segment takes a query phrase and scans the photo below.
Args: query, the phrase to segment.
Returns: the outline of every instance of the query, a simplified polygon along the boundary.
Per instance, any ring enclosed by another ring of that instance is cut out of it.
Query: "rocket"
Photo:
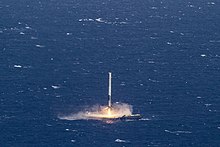
[[[108,85],[109,83],[108,88],[108,107],[111,108],[112,107],[111,100],[111,84],[112,74],[113,73],[109,72],[109,81]]]
[[[108,106],[107,108],[108,112],[108,116],[111,116],[111,110],[113,109],[111,100],[111,96],[112,90],[111,92],[112,86],[111,88],[112,84],[112,74],[113,73],[109,72],[109,76],[108,89]],[[138,120],[142,118],[143,117],[139,114],[133,114],[129,115],[126,115],[120,116],[113,118],[115,117],[110,118],[112,117],[106,117],[109,119],[113,119],[118,120],[116,119],[122,120],[131,119],[135,120],[133,119]],[[116,113],[117,115],[117,112]]]

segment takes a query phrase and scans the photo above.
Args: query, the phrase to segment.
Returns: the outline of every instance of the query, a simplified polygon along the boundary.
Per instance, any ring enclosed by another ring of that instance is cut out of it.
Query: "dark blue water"
[[[141,0],[137,1],[127,0],[116,1],[112,0],[43,0],[34,1],[24,0],[0,0],[0,123],[0,146],[6,147],[27,146],[131,146],[139,147],[152,146],[220,146],[220,28],[220,3],[216,0],[159,0]],[[132,105],[135,113],[140,113],[144,116],[144,120],[134,121],[121,121],[110,124],[101,121],[89,120],[80,120],[70,121],[58,119],[58,114],[66,114],[75,113],[96,104],[106,104],[108,75],[109,70],[113,73],[113,101],[125,102]]]

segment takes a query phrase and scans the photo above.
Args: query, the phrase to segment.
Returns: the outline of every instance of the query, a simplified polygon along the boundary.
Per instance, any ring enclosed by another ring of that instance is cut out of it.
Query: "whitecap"
[[[14,65],[15,68],[22,68],[22,66],[20,65]]]
[[[94,21],[94,20],[90,18],[88,19],[81,19],[77,20],[80,22],[87,21]]]
[[[24,27],[27,29],[32,29],[28,26]]]
[[[213,104],[205,104],[206,107],[208,107],[212,105]]]
[[[92,19],[86,19],[89,21],[95,21]]]
[[[119,85],[124,86],[126,85],[125,82],[120,82],[122,83]]]
[[[41,48],[46,47],[44,45],[40,45],[38,44],[34,46],[37,46],[35,47]]]
[[[201,57],[206,57],[206,55],[205,54],[201,54]]]
[[[96,18],[98,19],[94,19],[98,22],[106,22],[101,19],[103,18]]]
[[[187,131],[176,131],[164,130],[164,131],[169,133],[178,135],[181,134],[191,134],[193,132]]]
[[[151,7],[151,9],[155,9],[153,10],[159,9],[156,7]]]
[[[130,142],[125,140],[120,139],[116,139],[115,142],[121,143],[125,143]]]
[[[50,86],[54,89],[59,89],[60,87],[61,86],[54,85]]]
[[[72,33],[66,33],[66,35],[72,35]]]
[[[208,2],[207,4],[211,5],[215,5],[215,2]]]
[[[190,4],[191,5],[187,5],[192,8],[192,7],[196,7],[194,5]]]

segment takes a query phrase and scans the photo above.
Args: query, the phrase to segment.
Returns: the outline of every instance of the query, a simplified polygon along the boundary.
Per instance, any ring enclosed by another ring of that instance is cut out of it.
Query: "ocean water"
[[[123,146],[127,147],[166,146],[220,146],[220,14],[220,3],[216,0],[141,0],[137,1],[131,0],[95,0],[91,1],[83,0],[38,0],[34,1],[22,0],[0,0],[0,123],[0,146],[5,147],[30,146]],[[114,102],[123,102],[133,106],[133,112],[142,114],[143,119],[134,121],[119,121],[111,123],[95,120],[62,120],[57,116],[75,113],[98,104],[103,105],[107,103],[108,74],[109,70],[113,73],[112,96]]]

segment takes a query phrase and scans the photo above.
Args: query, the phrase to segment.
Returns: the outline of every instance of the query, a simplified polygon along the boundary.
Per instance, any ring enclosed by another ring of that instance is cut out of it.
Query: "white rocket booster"
[[[110,71],[109,73],[109,82],[108,95],[108,106],[110,109],[112,105],[111,102],[111,83],[112,75]]]

